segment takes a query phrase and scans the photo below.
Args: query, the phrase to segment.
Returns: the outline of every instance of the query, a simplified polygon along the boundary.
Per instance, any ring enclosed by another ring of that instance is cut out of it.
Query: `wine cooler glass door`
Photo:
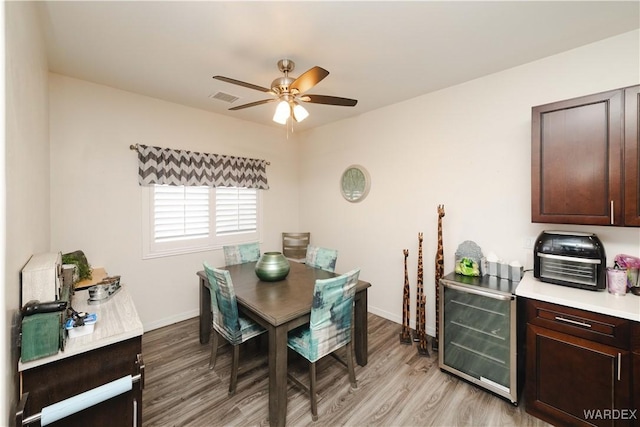
[[[512,295],[499,295],[444,283],[443,289],[444,295],[441,312],[443,316],[443,352],[440,366],[505,397],[512,398],[512,392],[515,388],[515,339],[514,335],[515,311],[515,302]]]

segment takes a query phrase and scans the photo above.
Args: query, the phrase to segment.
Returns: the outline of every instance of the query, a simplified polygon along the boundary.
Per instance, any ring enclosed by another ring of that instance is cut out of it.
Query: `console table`
[[[124,285],[107,301],[93,305],[88,304],[88,290],[76,291],[71,300],[71,306],[77,311],[96,313],[98,318],[92,334],[67,339],[64,350],[54,355],[24,363],[18,362],[21,400],[16,415],[16,420],[22,420],[40,412],[43,408],[130,375],[138,379],[132,386],[131,390],[62,419],[50,425],[59,426],[131,426],[142,425],[142,391],[144,384],[144,364],[142,358],[142,342],[143,328],[132,300]]]

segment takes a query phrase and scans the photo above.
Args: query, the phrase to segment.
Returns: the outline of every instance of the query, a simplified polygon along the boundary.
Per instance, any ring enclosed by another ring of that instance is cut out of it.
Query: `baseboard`
[[[176,323],[199,316],[199,310],[197,309],[191,311],[185,312],[169,317],[160,319],[153,322],[143,324],[143,330],[146,332]],[[368,307],[368,312],[384,318],[400,325],[402,324],[402,319],[396,315],[387,311],[378,309],[372,306]],[[426,329],[427,335],[431,336],[435,336],[435,328],[427,326]],[[415,324],[412,319],[411,325],[414,330]]]
[[[375,307],[369,306],[368,308],[368,312],[384,318],[388,320],[392,321],[401,325],[402,321],[401,317],[398,316],[390,312],[383,310],[381,310]]]
[[[195,309],[190,311],[181,313],[170,317],[160,319],[153,322],[147,323],[143,323],[143,330],[146,332],[173,324],[199,316],[199,309]]]
[[[402,324],[402,319],[398,316],[392,313],[369,306],[368,308],[368,312],[379,316],[398,324],[401,326]],[[435,336],[435,327],[426,325],[426,334],[432,337]],[[410,320],[410,327],[415,331],[415,319]]]

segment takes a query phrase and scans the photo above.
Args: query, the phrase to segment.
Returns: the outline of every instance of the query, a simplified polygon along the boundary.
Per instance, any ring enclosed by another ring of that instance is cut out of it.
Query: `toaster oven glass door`
[[[582,259],[539,253],[540,261],[540,278],[550,281],[559,281],[589,286],[589,287],[597,288],[598,272],[597,268],[600,264],[600,260],[592,259]]]
[[[441,323],[443,330],[443,348],[440,354],[440,367],[511,400],[517,403],[516,388],[515,296],[511,295],[501,295],[455,285],[449,282],[442,282],[441,291]]]

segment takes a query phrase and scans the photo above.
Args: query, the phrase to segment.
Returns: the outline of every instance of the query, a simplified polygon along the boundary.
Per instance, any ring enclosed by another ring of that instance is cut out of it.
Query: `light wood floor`
[[[542,421],[527,414],[522,404],[517,406],[439,370],[436,352],[429,357],[417,356],[417,346],[400,345],[398,338],[400,325],[369,313],[369,364],[364,367],[356,366],[358,389],[350,389],[346,368],[330,357],[318,361],[318,422],[312,423],[307,395],[290,382],[288,389],[287,426],[549,426]],[[143,394],[143,423],[145,427],[162,426],[268,426],[268,376],[267,361],[256,346],[240,349],[240,367],[258,358],[264,358],[264,364],[240,376],[235,396],[228,397],[231,354],[229,346],[221,348],[215,370],[208,370],[210,344],[200,345],[198,338],[198,322],[195,318],[143,334],[143,355],[146,366],[145,388]],[[289,359],[289,370],[308,384],[305,362]]]

